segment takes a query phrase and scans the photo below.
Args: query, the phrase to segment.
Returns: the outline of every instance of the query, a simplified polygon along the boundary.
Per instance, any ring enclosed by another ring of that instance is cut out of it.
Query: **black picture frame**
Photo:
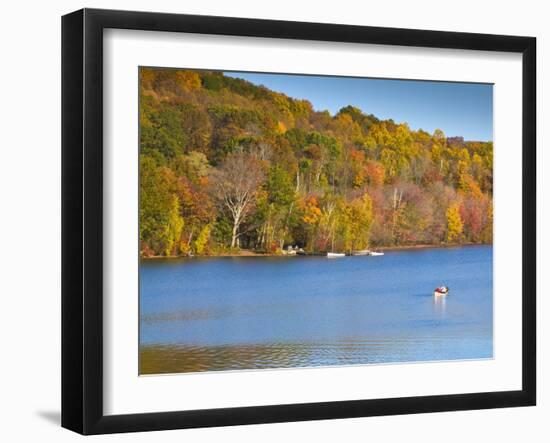
[[[96,434],[341,418],[524,406],[535,405],[536,401],[536,38],[524,37],[401,29],[173,14],[83,9],[64,16],[62,20],[62,426],[83,434]],[[289,404],[122,415],[103,415],[103,301],[102,297],[103,241],[103,30],[108,28],[307,40],[506,52],[522,54],[523,73],[522,124],[523,191],[522,280],[522,390],[476,393],[298,404]]]

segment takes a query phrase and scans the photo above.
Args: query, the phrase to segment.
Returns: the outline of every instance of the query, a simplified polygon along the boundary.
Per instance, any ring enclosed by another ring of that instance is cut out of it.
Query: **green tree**
[[[295,192],[291,177],[287,170],[280,165],[274,165],[269,170],[268,176],[265,184],[266,198],[264,199],[266,206],[263,211],[264,215],[264,222],[262,226],[262,239],[265,246],[269,246],[275,241],[278,245],[279,249],[282,249],[292,221],[292,213],[294,208],[295,196]]]
[[[139,213],[140,219],[140,239],[142,243],[142,251],[148,250],[157,255],[171,255],[180,236],[183,225],[183,220],[180,215],[178,198],[174,192],[174,175],[168,168],[157,166],[152,158],[141,156],[140,161],[140,209]]]
[[[194,182],[198,182],[202,178],[207,176],[210,169],[210,165],[207,157],[203,152],[192,151],[187,154],[180,155],[174,160],[173,169],[178,176],[184,176]]]

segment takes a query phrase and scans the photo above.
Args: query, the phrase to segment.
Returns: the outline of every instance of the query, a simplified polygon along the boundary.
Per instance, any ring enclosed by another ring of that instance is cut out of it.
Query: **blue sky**
[[[244,79],[258,85],[262,84],[272,90],[284,93],[291,97],[310,100],[315,110],[327,110],[333,115],[341,108],[348,105],[356,106],[367,114],[372,114],[381,119],[392,119],[398,123],[405,122],[414,130],[422,129],[431,133],[437,128],[442,129],[447,136],[463,136],[466,140],[489,141],[493,139],[493,85],[482,84],[399,80],[314,76],[225,72],[226,75]]]

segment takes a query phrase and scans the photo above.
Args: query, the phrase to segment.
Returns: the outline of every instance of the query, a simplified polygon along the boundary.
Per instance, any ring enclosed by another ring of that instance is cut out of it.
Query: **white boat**
[[[327,257],[330,258],[334,258],[345,257],[345,253],[341,253],[327,252]]]
[[[383,252],[379,252],[371,251],[369,255],[372,256],[383,256],[384,254]]]
[[[353,257],[354,256],[366,256],[371,254],[371,251],[369,250],[359,250],[352,252]]]
[[[440,286],[434,290],[434,296],[438,297],[441,296],[446,296],[449,292],[449,288],[446,286]]]

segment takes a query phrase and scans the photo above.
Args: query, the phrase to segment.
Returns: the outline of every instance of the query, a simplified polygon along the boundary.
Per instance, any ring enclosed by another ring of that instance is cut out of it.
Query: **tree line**
[[[493,152],[492,142],[465,141],[462,137],[446,137],[442,131],[411,130],[407,124],[379,119],[352,106],[345,106],[335,116],[326,111],[315,111],[307,100],[297,100],[275,91],[217,72],[140,68],[140,254],[144,256],[213,255],[248,249],[268,253],[280,252],[289,245],[296,245],[310,252],[359,250],[369,247],[453,243],[492,243],[492,186]]]

